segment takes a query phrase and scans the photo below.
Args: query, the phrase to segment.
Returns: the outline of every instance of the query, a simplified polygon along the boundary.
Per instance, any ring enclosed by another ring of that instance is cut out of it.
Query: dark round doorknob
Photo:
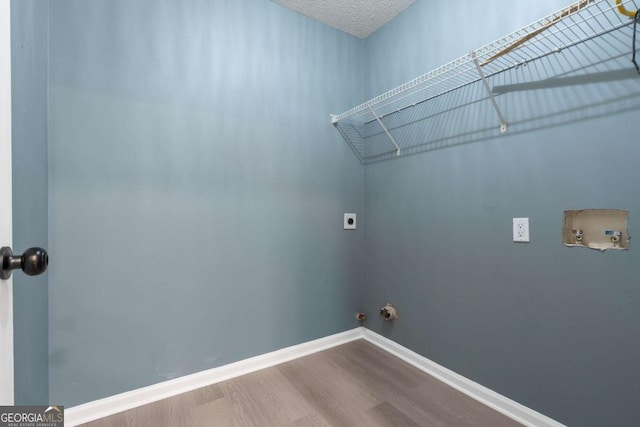
[[[27,249],[21,256],[17,255],[13,255],[11,248],[7,247],[2,247],[0,250],[0,256],[2,260],[0,274],[0,279],[5,280],[9,278],[13,270],[20,269],[26,274],[32,276],[38,275],[44,273],[48,267],[49,258],[45,249],[37,247]]]
[[[42,248],[37,247],[33,247],[28,249],[23,253],[21,261],[21,268],[24,273],[28,275],[33,276],[41,274],[46,271],[48,264],[48,255],[46,251]]]

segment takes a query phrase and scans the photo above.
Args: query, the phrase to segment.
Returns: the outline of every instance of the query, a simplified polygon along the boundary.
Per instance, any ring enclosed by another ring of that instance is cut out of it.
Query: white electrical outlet
[[[530,242],[529,223],[529,218],[513,218],[513,242]]]
[[[356,229],[356,214],[354,213],[345,213],[344,216],[344,229]]]

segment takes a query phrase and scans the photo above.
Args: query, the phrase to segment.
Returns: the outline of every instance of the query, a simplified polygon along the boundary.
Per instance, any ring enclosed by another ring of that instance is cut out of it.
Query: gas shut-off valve
[[[381,308],[380,313],[380,314],[385,320],[390,321],[396,320],[398,317],[398,312],[396,308],[390,303],[388,303],[383,307]]]

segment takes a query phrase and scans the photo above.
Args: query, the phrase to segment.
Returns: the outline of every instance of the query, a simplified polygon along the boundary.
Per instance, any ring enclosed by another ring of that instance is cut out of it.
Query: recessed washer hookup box
[[[576,247],[583,247],[603,251],[611,249],[626,250],[629,248],[629,237],[627,226],[629,212],[625,210],[609,209],[585,209],[583,210],[569,210],[564,212],[563,235],[563,244],[567,246]]]

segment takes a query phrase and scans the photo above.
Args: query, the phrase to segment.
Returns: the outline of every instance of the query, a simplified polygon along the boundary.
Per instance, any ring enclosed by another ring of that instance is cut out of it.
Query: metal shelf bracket
[[[400,157],[401,151],[401,150],[399,146],[393,137],[387,129],[379,117],[372,108],[371,106],[368,106],[368,108],[377,121],[380,125],[388,137],[396,148],[396,155]]]
[[[501,122],[501,126],[500,127],[501,133],[505,133],[507,129],[507,124],[505,119],[496,101],[493,93],[487,81],[480,65],[477,59],[475,52],[471,52],[470,55],[473,60],[475,66],[481,79],[487,93],[498,116]]]

